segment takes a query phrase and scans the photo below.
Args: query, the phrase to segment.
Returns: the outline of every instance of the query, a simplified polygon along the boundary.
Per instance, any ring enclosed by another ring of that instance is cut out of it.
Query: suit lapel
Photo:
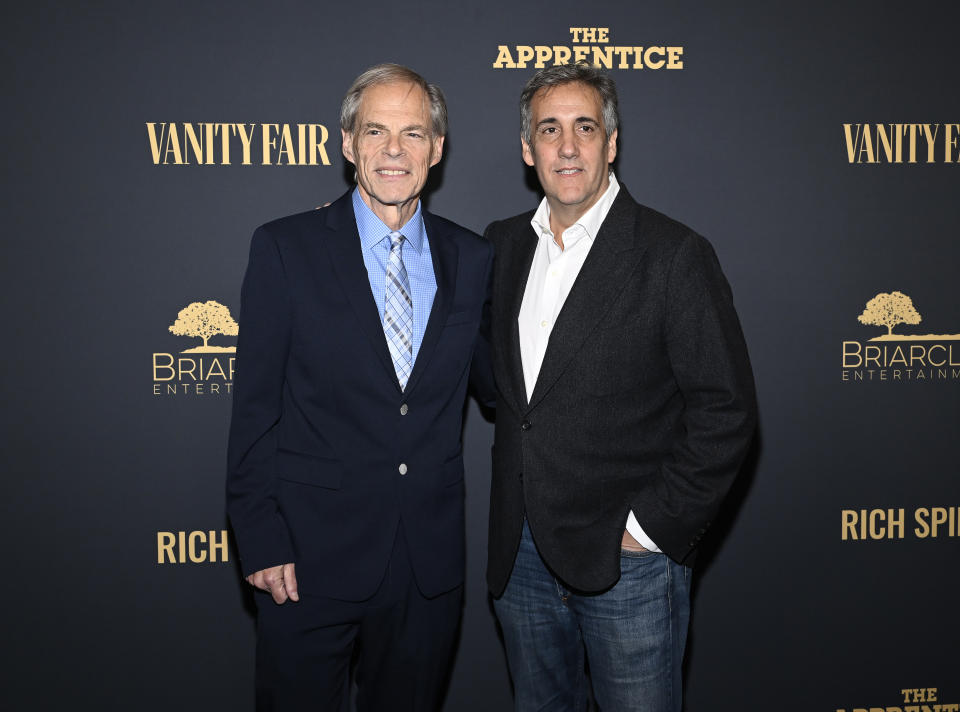
[[[335,273],[356,315],[358,324],[369,339],[373,349],[399,392],[400,388],[386,342],[381,317],[378,313],[376,303],[371,293],[369,277],[362,256],[360,239],[353,210],[351,191],[329,206],[327,213],[327,226],[332,230],[331,239],[325,241],[330,254]]]
[[[636,238],[637,205],[622,186],[620,191],[600,229],[578,276],[559,314],[551,334],[529,407],[534,408],[550,390],[572,361],[622,290],[628,278],[635,268],[641,253]]]
[[[453,239],[442,230],[431,214],[423,210],[423,217],[432,259],[437,288],[422,342],[419,349],[405,392],[409,394],[416,385],[427,366],[442,333],[453,298],[457,280],[458,258],[458,249]]]

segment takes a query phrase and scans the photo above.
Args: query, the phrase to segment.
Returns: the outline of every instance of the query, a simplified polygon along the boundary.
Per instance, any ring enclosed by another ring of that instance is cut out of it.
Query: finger
[[[247,578],[250,584],[256,588],[262,590],[268,590],[264,581],[264,570],[259,570]]]
[[[285,589],[285,584],[283,580],[279,580],[271,586],[270,591],[274,601],[279,605],[284,603],[287,601],[288,597],[287,593]]]
[[[264,573],[264,577],[267,589],[271,594],[274,600],[278,604],[282,604],[287,600],[287,596],[283,574],[283,565],[266,570]]]
[[[286,592],[290,599],[295,602],[299,601],[298,585],[295,573],[295,565],[291,563],[283,566],[283,578],[285,585]]]

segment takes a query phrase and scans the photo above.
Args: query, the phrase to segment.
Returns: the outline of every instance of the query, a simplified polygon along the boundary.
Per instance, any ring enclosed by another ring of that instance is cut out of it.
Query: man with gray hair
[[[439,163],[448,126],[442,92],[405,67],[384,63],[360,75],[347,92],[340,111],[344,156],[355,166],[357,186],[329,206],[270,222],[255,231],[242,290],[238,360],[228,454],[227,505],[247,581],[254,586],[258,611],[257,710],[343,710],[348,698],[350,665],[357,648],[358,710],[438,710],[460,620],[464,569],[464,495],[461,438],[463,405],[469,381],[485,402],[494,399],[487,334],[493,250],[480,236],[423,210],[420,198],[430,167]]]
[[[690,565],[749,448],[756,418],[752,373],[730,290],[710,244],[687,227],[635,202],[612,173],[620,127],[614,81],[587,63],[545,68],[529,79],[521,98],[522,159],[535,170],[545,197],[536,210],[490,225],[486,231],[498,254],[494,273],[492,338],[498,395],[489,531],[488,583],[503,630],[517,710],[585,710],[589,694],[583,669],[587,658],[593,695],[603,712],[678,712],[682,703],[681,668],[689,615]]]

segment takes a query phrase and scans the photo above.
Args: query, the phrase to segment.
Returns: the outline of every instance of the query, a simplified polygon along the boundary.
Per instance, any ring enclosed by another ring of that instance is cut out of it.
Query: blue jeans
[[[587,682],[584,670],[584,655],[588,661],[593,694],[601,712],[680,712],[682,705],[681,669],[689,618],[690,568],[677,564],[663,554],[621,551],[621,578],[612,589],[597,595],[572,594],[547,570],[536,549],[529,527],[525,522],[517,556],[507,588],[494,605],[504,633],[508,663],[515,689],[516,712],[581,712],[587,705]]]

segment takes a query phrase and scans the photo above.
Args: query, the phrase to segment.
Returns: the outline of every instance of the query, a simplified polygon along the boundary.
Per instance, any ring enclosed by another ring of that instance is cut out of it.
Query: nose
[[[578,147],[573,133],[566,132],[562,135],[559,147],[559,156],[563,158],[575,158],[578,154]]]
[[[404,153],[404,150],[401,144],[400,135],[396,134],[390,134],[384,147],[384,152],[391,157],[398,157]]]

